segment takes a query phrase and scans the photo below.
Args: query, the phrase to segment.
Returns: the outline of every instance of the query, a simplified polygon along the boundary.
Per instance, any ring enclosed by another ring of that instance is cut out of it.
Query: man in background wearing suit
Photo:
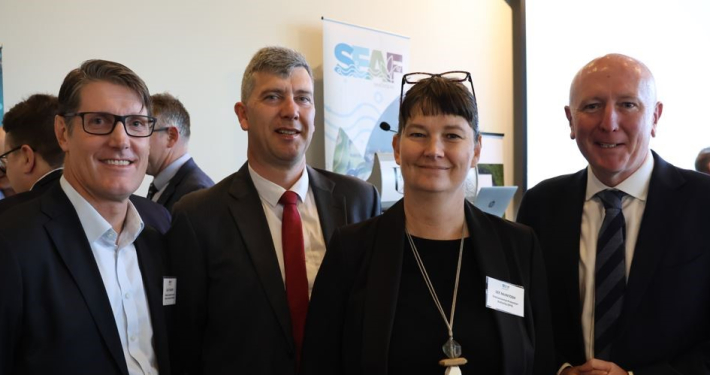
[[[648,147],[650,138],[655,136],[664,105],[656,100],[656,89],[653,75],[643,63],[627,56],[613,54],[594,59],[578,72],[571,85],[569,106],[565,107],[571,134],[590,166],[578,172],[544,181],[525,193],[517,220],[534,228],[541,243],[546,264],[556,347],[562,374],[707,374],[710,370],[710,232],[710,176],[677,168],[665,161]]]
[[[5,171],[0,170],[0,200],[5,198],[14,194],[14,193],[7,177],[4,172]],[[0,125],[0,154],[5,153],[4,147],[5,131],[1,123]]]
[[[710,174],[710,147],[701,150],[698,154],[696,158],[695,165],[695,170],[702,173]]]
[[[129,197],[140,185],[145,175],[149,150],[149,139],[156,120],[150,116],[150,95],[144,82],[133,72],[121,64],[100,60],[88,60],[67,75],[59,91],[59,111],[54,124],[56,137],[65,154],[65,169],[60,181],[39,197],[12,207],[0,217],[0,363],[0,374],[144,374],[170,374],[167,347],[167,330],[163,315],[163,305],[175,302],[163,297],[162,238],[158,232],[144,225]]]
[[[306,164],[305,154],[314,133],[314,84],[311,69],[302,54],[286,48],[266,47],[257,52],[245,70],[242,82],[242,100],[234,106],[242,129],[248,133],[247,161],[240,170],[209,189],[199,191],[186,197],[175,206],[173,226],[168,234],[171,264],[178,281],[176,340],[171,349],[180,363],[179,374],[215,374],[288,375],[296,373],[310,290],[324,255],[326,244],[337,227],[369,218],[380,213],[379,195],[373,186],[358,179],[312,168]],[[296,215],[301,219],[297,229],[291,225]]]
[[[55,95],[35,94],[12,107],[4,116],[3,123],[6,132],[6,136],[4,145],[7,152],[0,157],[0,170],[6,174],[14,191],[18,194],[0,201],[0,213],[13,205],[30,199],[41,194],[58,181],[62,174],[64,158],[64,152],[60,147],[56,139],[54,131],[54,119],[58,112],[58,101]]]
[[[54,129],[55,116],[59,113],[58,109],[59,105],[57,98],[53,95],[35,94],[14,106],[4,117],[4,126],[7,135],[4,144],[8,152],[0,156],[0,172],[5,172],[16,194],[0,201],[0,213],[16,205],[40,196],[60,181],[64,162],[64,152],[57,141]],[[165,208],[137,195],[131,195],[130,199],[138,211],[144,223],[164,234],[169,229],[171,217]]]
[[[190,122],[189,113],[178,99],[167,93],[152,95],[153,111],[158,121],[154,133],[151,137],[151,146],[147,174],[155,177],[149,189],[148,198],[164,206],[171,211],[174,204],[183,196],[193,191],[213,186],[214,182],[198,167],[188,152],[188,145],[190,134]]]

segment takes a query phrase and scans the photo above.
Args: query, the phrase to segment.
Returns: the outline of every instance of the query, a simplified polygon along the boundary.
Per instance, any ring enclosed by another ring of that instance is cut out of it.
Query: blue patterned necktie
[[[622,310],[626,285],[625,270],[625,247],[626,225],[622,210],[622,199],[625,193],[617,190],[605,190],[597,194],[605,208],[605,214],[598,238],[595,268],[595,339],[594,346],[596,358],[604,360],[610,359],[612,345],[617,333],[619,317]]]

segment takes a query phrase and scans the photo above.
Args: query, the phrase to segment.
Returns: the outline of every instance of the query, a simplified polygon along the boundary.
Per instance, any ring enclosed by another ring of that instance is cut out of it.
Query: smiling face
[[[393,146],[396,162],[400,165],[404,181],[404,196],[433,193],[459,194],[463,200],[465,194],[464,183],[470,168],[476,166],[480,153],[480,136],[477,140],[470,125],[462,116],[448,115],[439,115],[427,116],[420,114],[415,114],[407,121],[401,134],[396,135],[393,139]]]
[[[91,135],[83,130],[81,117],[77,116],[64,118],[58,115],[55,120],[55,131],[61,147],[66,152],[64,174],[68,182],[90,203],[113,202],[123,202],[138,188],[144,178],[148,159],[150,138],[129,137],[122,123],[117,123],[111,134],[105,135]],[[138,95],[129,88],[104,81],[97,81],[86,84],[80,91],[80,104],[75,112],[105,112],[123,116],[131,114],[147,115],[147,111]]]
[[[662,103],[656,102],[655,83],[651,74],[645,66],[636,60],[620,55],[608,55],[593,61],[582,69],[573,81],[570,94],[570,105],[565,108],[571,131],[571,138],[575,139],[580,150],[589,163],[596,177],[605,184],[613,187],[624,181],[640,167],[649,153],[650,138],[655,136],[656,126],[662,112]]]
[[[284,170],[302,170],[305,166],[305,153],[313,136],[314,128],[315,109],[313,101],[313,81],[305,68],[297,67],[286,77],[266,72],[255,72],[254,88],[246,102],[237,103],[235,107],[242,129],[248,132],[248,159],[251,166],[261,175],[269,174],[264,171],[274,168]]]

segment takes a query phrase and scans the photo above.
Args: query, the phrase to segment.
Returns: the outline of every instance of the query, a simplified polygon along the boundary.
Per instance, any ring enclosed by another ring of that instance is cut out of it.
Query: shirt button
[[[124,299],[130,299],[130,293],[125,293],[124,297],[126,298]]]
[[[136,336],[134,335],[130,337],[130,340],[133,342],[137,341],[136,340]]]

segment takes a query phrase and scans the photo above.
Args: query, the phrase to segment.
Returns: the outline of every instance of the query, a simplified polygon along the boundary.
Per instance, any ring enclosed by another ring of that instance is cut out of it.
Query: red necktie
[[[286,191],[278,201],[283,205],[282,228],[282,242],[285,270],[286,290],[292,325],[292,332],[296,348],[297,362],[299,362],[304,332],[305,323],[308,306],[308,283],[305,262],[304,242],[300,215],[297,209],[298,195],[291,191]]]

